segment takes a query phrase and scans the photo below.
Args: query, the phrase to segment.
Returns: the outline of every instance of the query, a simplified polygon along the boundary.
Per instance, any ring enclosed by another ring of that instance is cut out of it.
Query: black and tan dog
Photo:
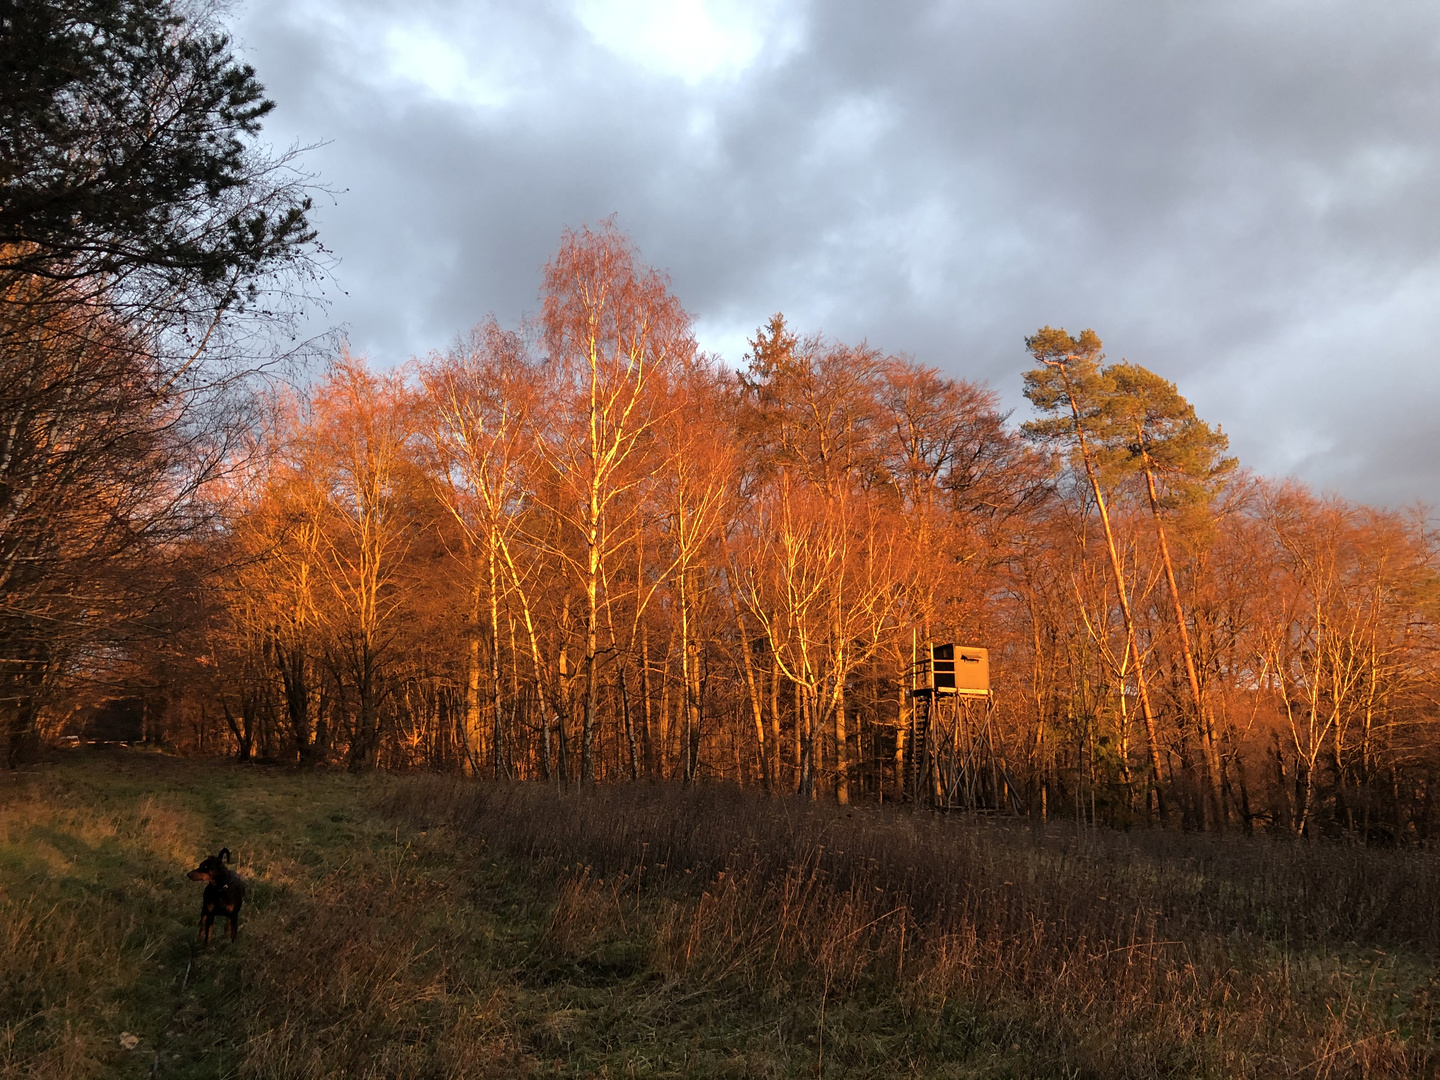
[[[225,865],[232,856],[227,847],[215,855],[206,857],[197,868],[189,872],[188,877],[192,880],[207,882],[203,895],[199,939],[204,946],[209,944],[212,926],[218,913],[228,919],[228,936],[233,942],[238,934],[239,917],[246,889],[244,880]]]

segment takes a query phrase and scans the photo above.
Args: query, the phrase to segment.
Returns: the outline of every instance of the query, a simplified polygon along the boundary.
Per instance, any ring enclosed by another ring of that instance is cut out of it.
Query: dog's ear
[[[222,862],[228,863],[231,862],[231,854],[228,848],[222,848],[218,856]]]

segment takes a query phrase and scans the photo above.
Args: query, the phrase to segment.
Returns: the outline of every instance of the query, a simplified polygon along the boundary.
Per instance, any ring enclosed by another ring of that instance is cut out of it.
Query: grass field
[[[0,1077],[837,1076],[1052,1077],[1249,1076],[1437,1076],[1440,1054],[1434,1011],[1440,995],[1440,862],[1433,853],[979,822],[878,808],[814,807],[722,789],[613,788],[584,792],[460,783],[440,777],[305,773],[130,753],[63,758],[0,778]],[[195,949],[200,890],[183,873],[223,845],[252,884],[239,941]]]

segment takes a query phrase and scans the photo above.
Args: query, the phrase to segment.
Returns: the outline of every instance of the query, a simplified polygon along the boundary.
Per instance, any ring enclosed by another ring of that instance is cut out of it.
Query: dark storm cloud
[[[623,48],[566,4],[257,3],[238,17],[238,34],[280,105],[271,134],[329,144],[310,158],[331,185],[348,190],[320,215],[324,238],[341,258],[334,311],[355,344],[386,363],[438,346],[492,309],[506,322],[535,307],[539,270],[562,230],[614,213],[696,316],[703,342],[737,362],[747,333],[778,308],[798,326],[905,352],[954,374],[988,381],[1017,405],[1023,335],[1043,323],[1099,330],[1112,357],[1126,356],[1174,378],[1206,418],[1223,423],[1246,464],[1387,504],[1440,499],[1434,415],[1440,407],[1440,162],[1440,9],[1430,2],[1344,3],[820,3],[787,11],[755,6],[761,42],[707,79],[678,74],[660,46]]]

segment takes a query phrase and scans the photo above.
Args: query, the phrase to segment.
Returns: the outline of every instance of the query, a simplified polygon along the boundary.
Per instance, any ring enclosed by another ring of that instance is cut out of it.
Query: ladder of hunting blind
[[[907,793],[912,802],[923,802],[922,771],[929,771],[925,768],[930,756],[930,719],[932,699],[927,696],[912,698],[911,721],[908,760]]]

